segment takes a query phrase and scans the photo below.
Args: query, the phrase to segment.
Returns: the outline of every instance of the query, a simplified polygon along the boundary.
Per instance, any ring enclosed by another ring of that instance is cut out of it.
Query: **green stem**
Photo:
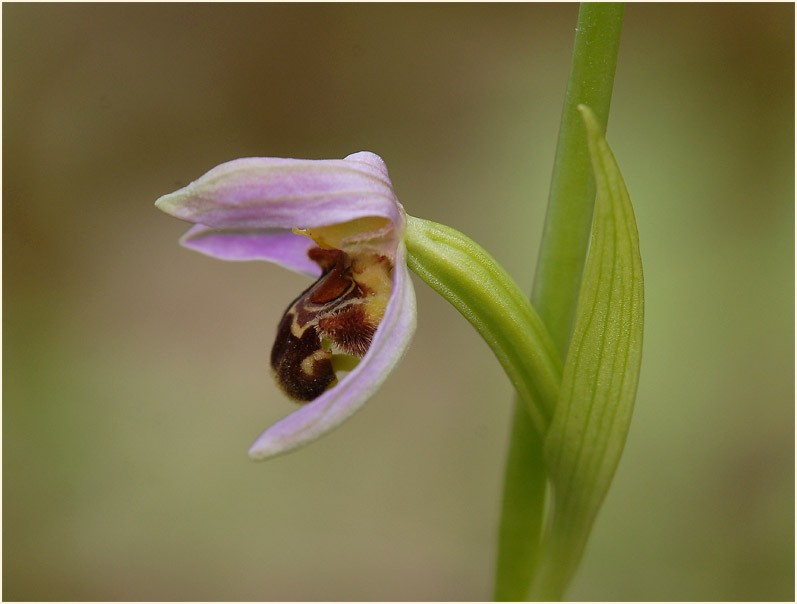
[[[592,107],[604,129],[607,122],[623,17],[624,5],[612,3],[585,3],[580,6],[572,61],[561,122],[543,237],[532,298],[533,303],[551,334],[562,359],[566,355],[590,236],[595,190],[585,131],[577,106],[582,103]],[[521,600],[527,598],[540,558],[541,536],[546,498],[546,483],[538,477],[544,464],[541,440],[524,417],[516,401],[506,469],[497,558],[495,596],[496,600]]]
[[[571,69],[562,116],[542,241],[532,297],[532,302],[552,335],[562,358],[566,356],[590,236],[595,195],[595,184],[588,150],[586,130],[577,105],[584,104],[592,109],[604,131],[607,124],[624,10],[623,3],[582,3],[579,13]]]
[[[516,601],[525,599],[531,588],[534,568],[538,567],[546,500],[546,466],[542,451],[542,440],[532,426],[524,405],[515,402],[508,456],[504,479],[504,493],[499,531],[499,546],[497,555],[494,601]]]

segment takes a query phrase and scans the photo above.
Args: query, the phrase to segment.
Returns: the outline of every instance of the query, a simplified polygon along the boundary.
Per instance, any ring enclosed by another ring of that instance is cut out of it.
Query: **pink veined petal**
[[[409,345],[416,326],[415,295],[406,264],[406,249],[402,241],[398,247],[393,278],[393,289],[383,318],[375,334],[369,350],[355,369],[341,380],[337,385],[312,402],[300,408],[267,429],[248,450],[252,459],[261,460],[291,451],[305,445],[337,427],[359,409],[380,386],[403,357]]]
[[[308,257],[308,249],[315,246],[314,242],[307,237],[282,229],[242,229],[234,230],[216,229],[202,225],[195,225],[184,234],[180,242],[185,247],[216,258],[233,261],[260,260],[270,261],[293,271],[317,277],[322,273],[320,267]]]
[[[217,166],[184,188],[160,198],[155,204],[158,208],[180,219],[217,228],[233,229],[262,228],[309,228],[342,223],[358,218],[376,216],[388,218],[400,232],[404,227],[404,212],[395,195],[384,163],[376,154],[361,152],[340,160],[308,160],[273,158],[247,158],[235,160]]]

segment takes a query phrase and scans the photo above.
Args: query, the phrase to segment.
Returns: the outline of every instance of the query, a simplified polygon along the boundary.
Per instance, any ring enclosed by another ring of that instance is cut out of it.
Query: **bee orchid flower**
[[[279,387],[301,406],[261,434],[249,450],[250,457],[259,460],[291,451],[312,441],[340,425],[368,400],[402,359],[416,327],[415,295],[407,266],[407,252],[403,237],[408,219],[395,194],[384,162],[375,154],[360,151],[341,160],[306,160],[271,158],[244,158],[221,164],[182,189],[159,198],[155,206],[173,216],[194,224],[180,241],[186,247],[223,260],[265,260],[313,277],[317,280],[291,303],[278,326],[271,354],[271,366]],[[344,369],[351,370],[338,378]]]

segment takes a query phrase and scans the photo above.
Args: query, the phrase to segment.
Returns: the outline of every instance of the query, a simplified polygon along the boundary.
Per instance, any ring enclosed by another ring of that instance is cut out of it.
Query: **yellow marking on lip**
[[[290,326],[291,335],[300,340],[306,330],[310,325],[314,324],[314,322],[310,322],[305,324],[304,326],[300,326],[299,323],[298,318],[294,312]]]
[[[331,358],[331,353],[321,349],[314,352],[310,355],[304,358],[301,362],[301,371],[307,375],[315,375],[315,363],[318,361]]]

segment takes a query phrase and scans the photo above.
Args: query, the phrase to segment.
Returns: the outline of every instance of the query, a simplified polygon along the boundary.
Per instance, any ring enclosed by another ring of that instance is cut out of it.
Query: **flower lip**
[[[262,460],[289,452],[304,446],[340,425],[353,414],[372,396],[402,359],[408,348],[416,327],[416,301],[406,262],[406,249],[403,242],[399,242],[396,257],[396,265],[393,273],[391,294],[382,320],[377,328],[368,351],[358,365],[333,387],[314,400],[288,415],[263,432],[249,450],[249,456],[255,460]]]
[[[309,256],[323,268],[323,276],[297,298],[285,313],[277,329],[277,336],[271,353],[271,364],[277,382],[286,394],[298,401],[307,402],[317,398],[336,381],[336,373],[333,364],[333,348],[349,356],[361,357],[367,352],[377,327],[382,318],[391,287],[387,275],[392,266],[382,257],[358,258],[356,268],[349,255],[338,249],[311,248]]]

